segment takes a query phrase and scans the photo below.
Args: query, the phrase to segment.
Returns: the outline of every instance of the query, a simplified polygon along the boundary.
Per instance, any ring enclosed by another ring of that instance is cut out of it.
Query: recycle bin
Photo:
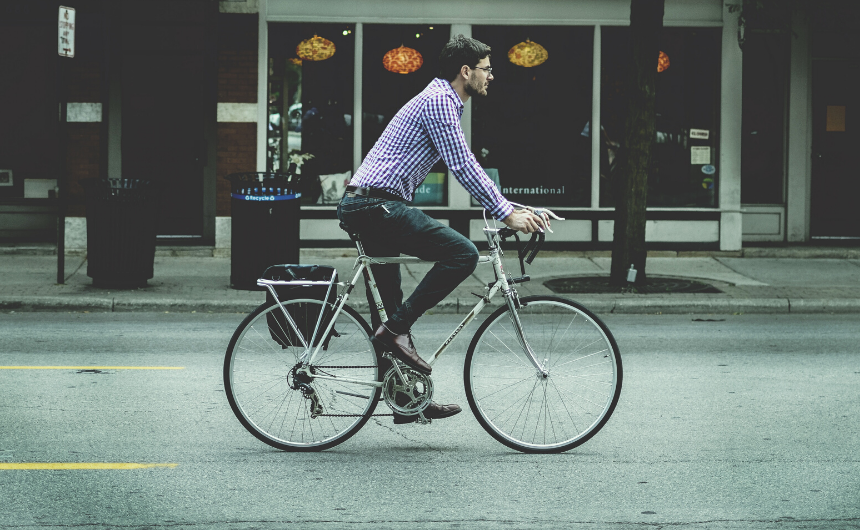
[[[87,228],[87,275],[92,278],[94,287],[133,288],[145,286],[154,274],[154,259],[156,242],[158,201],[158,189],[154,182],[137,179],[103,179],[95,178],[80,181],[85,193]]]
[[[300,194],[293,189],[289,174],[267,172],[259,173],[235,173],[224,177],[231,182],[231,271],[230,284],[232,288],[244,290],[262,290],[255,282],[269,266],[279,264],[299,264],[299,246]]]

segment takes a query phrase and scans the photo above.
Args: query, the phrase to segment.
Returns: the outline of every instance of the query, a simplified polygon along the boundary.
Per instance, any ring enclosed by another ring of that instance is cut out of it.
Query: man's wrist
[[[510,218],[511,215],[515,210],[514,206],[508,202],[500,207],[500,216],[493,215],[496,219],[502,222],[505,222],[505,220]]]

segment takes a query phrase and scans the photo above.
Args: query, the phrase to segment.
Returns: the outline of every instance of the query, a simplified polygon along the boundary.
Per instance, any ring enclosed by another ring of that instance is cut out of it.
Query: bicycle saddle
[[[342,222],[340,222],[339,225],[341,229],[347,232],[352,241],[356,242],[361,240],[360,236],[356,230]]]

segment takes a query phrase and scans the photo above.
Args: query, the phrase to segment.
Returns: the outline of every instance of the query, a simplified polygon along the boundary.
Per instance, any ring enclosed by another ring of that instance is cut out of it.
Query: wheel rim
[[[283,314],[278,306],[274,305],[261,312],[246,326],[235,340],[225,372],[231,405],[244,426],[266,443],[283,448],[309,448],[329,446],[344,440],[362,425],[376,403],[378,389],[344,382],[297,376],[304,348],[293,334],[285,334],[281,323],[269,317]],[[334,325],[336,335],[332,335],[319,352],[311,370],[313,374],[369,381],[377,381],[376,355],[365,328],[346,311],[342,311]],[[295,300],[284,304],[292,314],[304,315],[304,324],[297,318],[302,334],[309,343],[322,302],[315,300]],[[322,414],[312,417],[315,401],[324,409]],[[272,324],[282,342],[275,341],[270,330]],[[305,398],[310,388],[315,398]]]
[[[620,392],[620,359],[613,339],[593,318],[567,302],[548,300],[530,301],[518,311],[528,343],[549,373],[546,377],[536,369],[521,348],[508,312],[502,312],[495,317],[473,344],[469,366],[468,382],[473,410],[489,432],[508,445],[521,450],[536,451],[565,450],[584,442],[600,429],[611,414]]]

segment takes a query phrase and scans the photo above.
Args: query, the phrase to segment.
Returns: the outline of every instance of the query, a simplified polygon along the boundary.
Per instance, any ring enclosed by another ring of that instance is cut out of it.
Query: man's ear
[[[466,80],[468,80],[470,75],[470,69],[467,65],[463,65],[461,68],[460,72],[460,76]]]

